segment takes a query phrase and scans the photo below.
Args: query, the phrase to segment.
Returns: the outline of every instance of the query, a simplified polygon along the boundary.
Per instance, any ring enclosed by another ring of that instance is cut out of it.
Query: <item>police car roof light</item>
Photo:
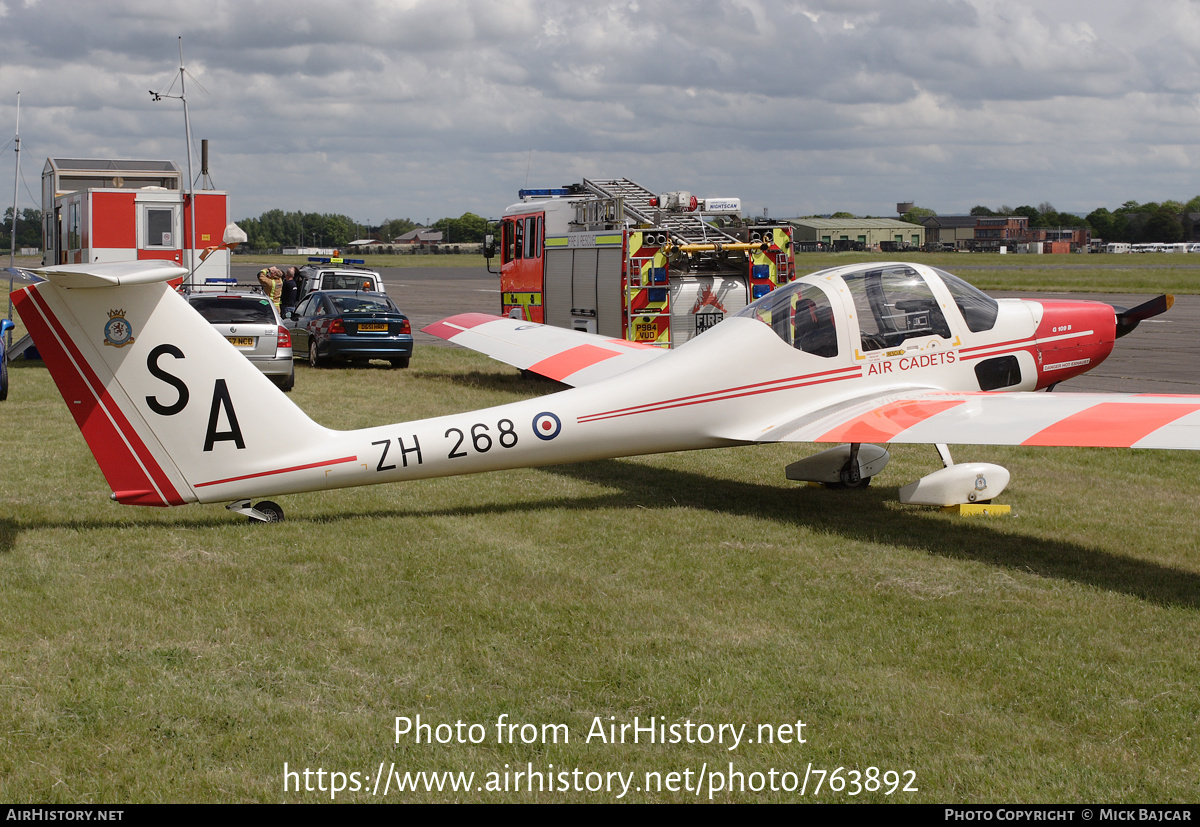
[[[352,264],[365,265],[365,259],[348,259],[350,258],[319,257],[311,256],[307,258],[309,262],[324,264]]]

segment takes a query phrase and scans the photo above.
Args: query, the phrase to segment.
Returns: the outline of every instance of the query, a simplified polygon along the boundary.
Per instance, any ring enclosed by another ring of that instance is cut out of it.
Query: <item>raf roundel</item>
[[[543,412],[535,416],[533,420],[533,429],[535,434],[539,439],[546,440],[551,440],[558,436],[561,430],[561,422],[558,416],[550,412]]]

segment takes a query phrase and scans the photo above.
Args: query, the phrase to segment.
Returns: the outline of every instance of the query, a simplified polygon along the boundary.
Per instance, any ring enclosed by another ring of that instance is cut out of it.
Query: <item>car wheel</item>
[[[405,356],[390,359],[393,368],[404,369],[409,367],[411,357]]]
[[[320,367],[322,363],[318,354],[316,341],[314,339],[310,339],[309,344],[309,350],[308,363],[312,368]]]
[[[9,381],[7,364],[7,360],[4,348],[0,347],[0,401],[6,400],[8,395]]]
[[[281,380],[277,383],[282,391],[287,392],[294,388],[295,378],[294,366],[289,375]]]

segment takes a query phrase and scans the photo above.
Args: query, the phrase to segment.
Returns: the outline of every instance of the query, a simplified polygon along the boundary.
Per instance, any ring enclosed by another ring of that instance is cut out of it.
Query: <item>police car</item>
[[[379,273],[364,266],[366,260],[335,257],[309,257],[309,264],[298,268],[297,279],[299,291],[297,301],[310,293],[320,290],[353,290],[382,293],[386,292]]]

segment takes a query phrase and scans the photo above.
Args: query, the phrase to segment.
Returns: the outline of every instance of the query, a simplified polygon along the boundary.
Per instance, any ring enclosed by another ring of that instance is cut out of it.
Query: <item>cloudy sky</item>
[[[178,92],[179,36],[190,75],[187,89],[194,144],[211,139],[211,179],[230,194],[233,219],[273,209],[344,213],[364,223],[406,217],[419,221],[470,212],[495,218],[523,186],[557,186],[586,177],[628,177],[658,191],[685,189],[703,197],[741,196],[745,211],[779,217],[847,210],[860,215],[892,215],[896,201],[910,200],[943,214],[965,213],[970,207],[1051,203],[1062,212],[1116,207],[1126,200],[1187,200],[1200,193],[1200,7],[1196,0],[1125,2],[993,0],[635,0],[628,2],[545,0],[360,0],[356,3],[309,0],[104,0],[0,0],[0,145],[16,131],[16,95],[21,92],[21,169],[21,207],[37,206],[40,172],[48,156],[174,159],[186,170],[182,106],[176,99],[152,102],[148,90]],[[0,180],[12,178],[12,144],[0,156]]]

